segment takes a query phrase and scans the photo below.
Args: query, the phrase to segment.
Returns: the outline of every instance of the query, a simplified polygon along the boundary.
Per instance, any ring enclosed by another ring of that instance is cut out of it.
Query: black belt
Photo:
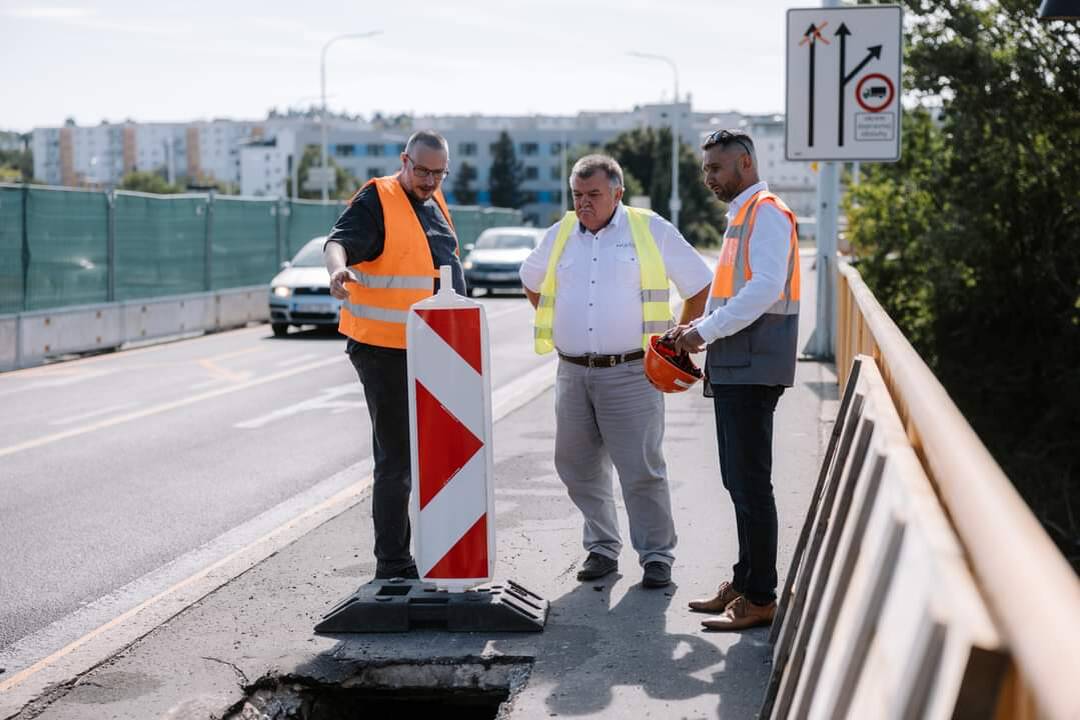
[[[627,362],[642,359],[645,354],[644,350],[638,350],[615,355],[591,354],[587,354],[582,356],[571,356],[558,352],[561,359],[574,364],[591,368],[596,367],[612,367],[623,362]]]

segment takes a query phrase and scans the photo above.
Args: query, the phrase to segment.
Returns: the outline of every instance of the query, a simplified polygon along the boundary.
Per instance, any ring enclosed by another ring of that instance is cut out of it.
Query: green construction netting
[[[116,300],[138,299],[205,291],[206,282],[205,243],[207,223],[207,196],[168,197],[117,192],[115,199],[115,232]]]
[[[30,310],[72,305],[105,302],[107,298],[107,274],[108,201],[105,193],[32,188],[27,196],[26,231],[30,253],[26,287],[26,307]]]
[[[272,200],[241,199],[217,196],[212,206],[210,224],[212,255],[211,289],[215,290],[268,283],[278,271],[277,226],[277,202]]]
[[[23,308],[22,223],[22,207],[23,191],[20,187],[0,186],[0,314],[20,312]]]
[[[313,201],[297,201],[288,203],[289,212],[283,215],[282,224],[285,241],[284,247],[285,259],[290,259],[309,241],[315,237],[327,235],[346,206],[342,202],[326,205]]]
[[[139,299],[264,284],[274,276],[282,260],[289,259],[311,238],[327,234],[344,208],[344,203],[323,204],[311,201],[284,201],[197,195],[159,196],[140,193],[116,192],[113,207],[115,300]],[[0,314],[108,301],[109,203],[107,193],[76,190],[0,185]],[[485,228],[521,224],[521,211],[489,208],[451,206],[451,210],[461,245],[472,244]],[[24,288],[22,256],[24,237],[31,254]],[[212,250],[209,259],[206,255],[208,231]]]
[[[484,208],[473,206],[449,206],[458,236],[459,244],[463,247],[474,243],[482,231],[490,227],[507,226],[517,226],[522,224],[523,213],[519,210],[496,208]]]

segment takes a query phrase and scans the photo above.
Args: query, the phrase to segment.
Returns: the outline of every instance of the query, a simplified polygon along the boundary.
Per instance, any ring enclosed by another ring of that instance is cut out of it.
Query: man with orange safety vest
[[[759,180],[753,140],[741,131],[719,130],[709,135],[702,146],[704,181],[717,198],[728,204],[728,222],[705,316],[671,331],[677,349],[696,353],[707,343],[706,368],[713,395],[722,482],[732,498],[735,511],[739,552],[731,580],[722,582],[715,597],[690,601],[690,610],[719,614],[718,618],[702,622],[710,630],[738,630],[771,623],[776,611],[777,515],[771,480],[773,419],[777,402],[784,389],[793,385],[796,365],[800,281],[796,215]]]
[[[339,330],[348,337],[346,349],[363,386],[373,431],[374,483],[372,497],[376,578],[417,578],[417,569],[410,550],[409,498],[411,489],[409,419],[406,355],[406,323],[409,307],[437,291],[438,266],[451,265],[455,290],[466,295],[456,233],[440,185],[448,173],[449,153],[446,139],[432,131],[419,131],[408,139],[397,175],[370,179],[354,197],[333,228],[323,249],[333,297],[343,300]]]
[[[670,508],[670,496],[662,447],[664,428],[664,397],[646,378],[643,357],[651,338],[668,330],[672,324],[669,289],[672,282],[685,300],[681,321],[686,322],[703,312],[709,285],[709,268],[673,225],[651,211],[622,205],[623,171],[613,158],[589,154],[575,164],[569,177],[575,209],[550,228],[537,248],[523,263],[520,274],[526,292],[535,309],[534,348],[539,354],[557,350],[555,467],[572,500],[584,516],[583,545],[588,554],[577,575],[579,581],[593,581],[616,571],[622,546],[612,488],[612,465],[617,471],[629,520],[630,540],[643,570],[642,583],[645,588],[669,586],[677,538]]]

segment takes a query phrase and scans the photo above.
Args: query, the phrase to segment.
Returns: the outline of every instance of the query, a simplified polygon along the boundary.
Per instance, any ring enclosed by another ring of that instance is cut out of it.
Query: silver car
[[[474,295],[476,290],[484,289],[490,292],[496,290],[512,290],[520,292],[522,288],[519,273],[521,265],[543,238],[545,230],[527,227],[494,227],[483,231],[470,251],[463,259],[463,270],[469,294]]]
[[[281,337],[287,334],[289,326],[313,325],[337,327],[339,320],[341,301],[331,297],[329,287],[329,275],[325,268],[323,257],[323,246],[327,238],[323,236],[314,238],[304,245],[291,261],[284,263],[282,270],[270,283],[269,302],[271,327],[275,336]]]

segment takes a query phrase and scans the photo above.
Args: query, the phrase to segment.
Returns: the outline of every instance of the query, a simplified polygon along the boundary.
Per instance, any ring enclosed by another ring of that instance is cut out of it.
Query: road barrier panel
[[[368,582],[336,605],[315,627],[316,633],[399,632],[435,626],[451,631],[543,631],[548,613],[548,601],[511,580],[478,588],[493,578],[496,558],[492,410],[489,340],[483,305],[454,293],[449,266],[440,267],[440,292],[411,306],[407,316],[406,331],[410,426],[412,492],[410,497],[413,549],[420,580],[396,578]]]
[[[1009,662],[1007,651],[966,565],[960,545],[909,442],[886,387],[872,358],[858,355],[851,370],[834,432],[783,592],[771,639],[775,642],[773,668],[760,717],[812,719],[851,718],[994,718]]]
[[[494,486],[489,338],[483,305],[455,293],[448,265],[441,269],[440,292],[412,306],[408,315],[407,336],[410,437],[414,486],[410,506],[414,552],[421,579],[457,592],[491,580],[495,562]]]

